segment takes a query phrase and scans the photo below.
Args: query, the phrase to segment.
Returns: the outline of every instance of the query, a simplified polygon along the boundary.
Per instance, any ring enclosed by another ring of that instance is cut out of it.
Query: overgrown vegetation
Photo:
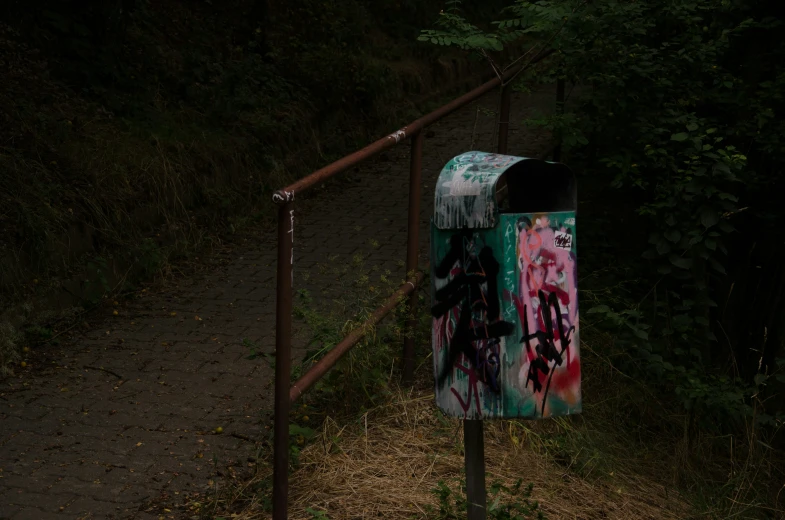
[[[6,376],[9,372],[8,367],[20,359],[19,348],[18,343],[19,333],[9,322],[0,323],[0,376]]]
[[[577,102],[556,114],[533,119],[528,124],[549,129],[561,139],[568,163],[584,174],[581,183],[583,251],[581,261],[584,317],[601,318],[601,329],[609,332],[603,352],[619,372],[640,381],[674,413],[683,416],[684,462],[673,481],[700,494],[713,514],[756,517],[782,511],[781,472],[768,461],[782,457],[785,381],[785,272],[782,268],[783,242],[776,237],[785,218],[776,193],[782,192],[784,75],[779,65],[785,52],[774,2],[714,0],[670,0],[661,2],[556,0],[518,1],[500,12],[492,30],[483,29],[454,2],[439,18],[435,28],[423,31],[420,40],[482,54],[498,71],[508,65],[495,53],[524,37],[540,42],[534,50],[554,49],[549,74],[521,77],[522,82],[563,80],[576,87]],[[732,460],[730,477],[711,470],[713,463],[726,458],[728,441],[746,462],[740,470]],[[664,419],[655,415],[648,427],[660,432]],[[696,467],[699,452],[705,466]]]
[[[530,500],[533,485],[531,484],[521,489],[524,480],[520,479],[510,487],[498,482],[491,484],[488,497],[487,518],[494,520],[524,520],[528,518],[542,520],[546,518],[539,509],[538,502]],[[440,520],[460,520],[466,517],[467,501],[465,497],[465,482],[460,482],[463,495],[457,493],[443,481],[439,481],[437,487],[432,490],[439,500],[439,507],[430,509],[432,518]]]
[[[294,519],[341,518],[365,515],[389,518],[465,518],[464,461],[461,421],[444,415],[433,404],[433,378],[428,349],[421,349],[414,388],[399,388],[395,356],[400,352],[402,315],[383,324],[333,369],[337,376],[326,378],[297,404],[290,418],[291,462],[289,517]],[[585,414],[545,421],[488,421],[485,425],[489,518],[568,518],[583,517],[683,519],[700,517],[684,502],[681,491],[668,480],[672,471],[686,469],[685,445],[674,450],[673,435],[677,436],[682,417],[667,416],[656,433],[644,426],[661,417],[663,403],[639,382],[621,377],[602,352],[609,338],[586,320],[582,323]],[[337,276],[343,272],[340,294],[347,295],[334,308],[317,306],[307,298],[301,298],[297,314],[306,321],[305,337],[313,340],[313,351],[331,349],[351,327],[345,328],[354,313],[343,305],[356,299],[367,302],[359,310],[361,316],[379,303],[366,297],[369,287],[379,287],[370,270],[357,260],[341,268],[326,268]],[[256,457],[255,475],[234,482],[198,505],[205,518],[257,518],[271,511],[271,437]],[[426,317],[421,324],[418,344],[426,346],[431,322]],[[736,471],[747,463],[742,456],[732,464]],[[374,377],[360,377],[362,371],[374,371]],[[344,309],[348,314],[335,313],[335,309]],[[703,450],[702,438],[695,445]],[[310,364],[306,361],[297,373]]]
[[[429,345],[431,318],[421,311],[416,343],[424,347],[418,353],[415,388],[400,388],[398,363],[406,314],[400,307],[394,316],[375,328],[297,403],[290,416],[290,519],[341,518],[365,514],[393,518],[465,518],[464,462],[460,420],[446,416],[433,405],[433,379]],[[485,430],[489,518],[571,518],[603,512],[614,518],[646,518],[681,519],[695,517],[669,479],[673,471],[685,472],[692,463],[685,455],[686,446],[673,442],[680,435],[681,415],[662,417],[663,402],[639,382],[619,376],[618,369],[609,364],[604,350],[611,344],[608,333],[599,331],[591,317],[582,321],[585,414],[545,421],[488,421]],[[389,274],[367,264],[360,254],[350,259],[334,258],[312,270],[338,281],[328,293],[300,291],[294,309],[308,350],[292,374],[295,380],[366,318],[398,284]],[[187,504],[206,518],[256,518],[271,511],[272,473],[272,433],[255,458],[254,475],[243,476],[203,501]],[[741,455],[732,463],[737,472],[750,462]],[[661,419],[657,433],[642,426]],[[262,362],[249,344],[249,362]],[[703,436],[695,442],[696,449],[703,450]],[[428,308],[426,299],[421,296],[420,309]]]
[[[477,78],[457,77],[466,67],[465,59],[446,60],[414,43],[417,31],[440,2],[348,2],[304,0],[270,4],[265,0],[202,1],[94,0],[5,1],[0,8],[0,220],[0,310],[56,292],[72,293],[75,306],[88,307],[108,296],[167,272],[167,267],[249,225],[266,223],[271,215],[270,192],[291,179],[352,150],[416,117],[432,98]]]

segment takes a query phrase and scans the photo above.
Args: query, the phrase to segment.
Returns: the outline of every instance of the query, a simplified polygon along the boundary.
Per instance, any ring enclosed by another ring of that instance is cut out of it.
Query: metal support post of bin
[[[486,495],[485,474],[484,443],[483,420],[463,420],[467,502],[467,520],[486,520],[486,505],[487,499]]]

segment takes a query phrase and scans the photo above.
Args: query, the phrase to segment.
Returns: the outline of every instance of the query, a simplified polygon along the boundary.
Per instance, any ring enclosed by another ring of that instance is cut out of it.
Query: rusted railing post
[[[507,154],[509,127],[511,97],[512,85],[509,83],[502,86],[500,103],[498,129],[498,143],[497,152],[500,154]]]
[[[292,324],[293,272],[294,204],[292,200],[287,200],[279,206],[278,219],[277,297],[276,314],[275,390],[274,415],[274,465],[273,488],[273,520],[287,520],[289,448],[289,419],[290,401],[289,397],[290,379]]]
[[[561,77],[557,79],[556,96],[556,112],[560,115],[564,113],[565,82],[565,80]],[[561,152],[561,139],[560,137],[555,146],[553,153],[553,162],[560,162]]]
[[[413,271],[417,271],[419,262],[419,240],[420,216],[422,155],[423,143],[423,132],[419,131],[411,138],[409,194],[408,229],[406,275],[408,280]],[[409,297],[408,308],[408,316],[405,333],[402,362],[403,366],[403,384],[409,384],[413,381],[414,367],[414,354],[415,350],[414,339],[416,331],[416,311],[418,295],[416,291],[412,291]]]

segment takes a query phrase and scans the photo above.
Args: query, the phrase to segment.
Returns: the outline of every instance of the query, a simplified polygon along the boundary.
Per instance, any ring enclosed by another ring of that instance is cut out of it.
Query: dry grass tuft
[[[329,418],[324,422],[319,438],[302,452],[299,466],[290,478],[290,518],[294,520],[314,518],[309,510],[323,511],[332,519],[383,518],[387,519],[434,518],[428,512],[429,506],[438,508],[438,500],[431,491],[442,479],[455,490],[463,468],[461,424],[459,420],[444,418],[434,405],[432,394],[422,390],[408,393],[398,390],[388,404],[373,410],[351,425],[342,426]],[[487,485],[497,481],[510,486],[519,478],[534,484],[533,496],[549,519],[682,519],[688,517],[689,506],[678,495],[643,477],[624,472],[589,480],[577,476],[540,453],[527,442],[516,442],[517,438],[510,435],[505,422],[486,423],[485,438]],[[237,517],[245,520],[269,518],[269,513],[260,513],[258,503],[252,503]]]

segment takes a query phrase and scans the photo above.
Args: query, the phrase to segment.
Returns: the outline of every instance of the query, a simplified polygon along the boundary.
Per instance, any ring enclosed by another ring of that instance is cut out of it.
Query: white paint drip
[[[293,208],[290,212],[290,229],[288,232],[291,236],[291,253],[290,262],[291,270],[290,268],[291,278],[291,285],[293,288],[293,275],[294,253],[294,211]]]
[[[469,196],[477,196],[481,195],[483,187],[482,184],[475,182],[471,179],[466,179],[455,177],[449,182],[450,194],[452,196],[460,197]],[[446,186],[449,183],[445,183]]]
[[[283,191],[283,196],[277,192],[273,194],[273,200],[275,203],[290,202],[294,201],[294,191]]]
[[[388,138],[391,138],[395,140],[396,144],[400,142],[401,140],[406,139],[406,134],[405,129],[401,129],[388,136]]]

